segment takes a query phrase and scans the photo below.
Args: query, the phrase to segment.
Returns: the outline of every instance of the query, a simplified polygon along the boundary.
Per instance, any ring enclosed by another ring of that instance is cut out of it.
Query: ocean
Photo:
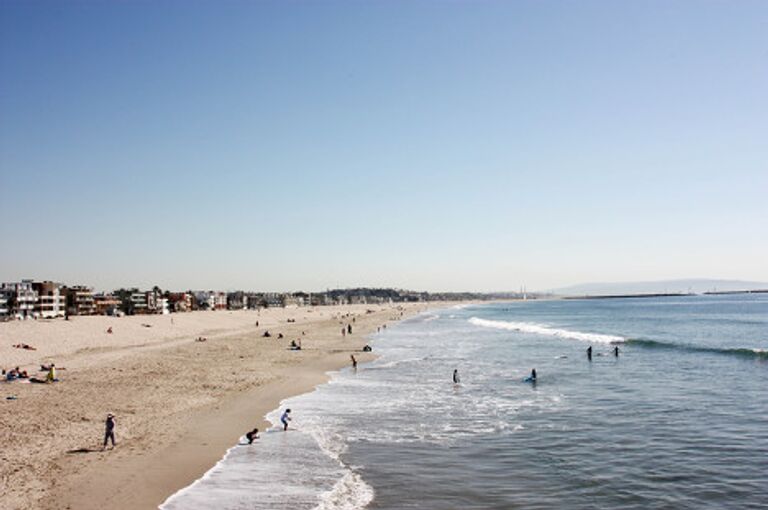
[[[291,407],[294,420],[288,433],[273,427],[252,446],[235,445],[203,478],[166,500],[163,510],[226,509],[570,509],[747,509],[768,508],[768,294],[616,299],[527,301],[461,306],[430,311],[390,327],[371,337],[377,361],[334,373],[330,382],[309,393],[288,399],[267,418],[276,425],[282,410]],[[536,384],[522,382],[534,367],[538,375]],[[457,369],[462,383],[452,384],[453,369]],[[586,347],[593,346],[592,360],[587,360]]]

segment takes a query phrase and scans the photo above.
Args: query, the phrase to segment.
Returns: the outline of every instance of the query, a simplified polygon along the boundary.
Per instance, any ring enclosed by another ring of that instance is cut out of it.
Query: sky
[[[635,281],[700,277],[768,281],[768,1],[719,1],[281,1],[277,2],[2,1],[0,12],[0,282],[34,277],[107,289],[130,285],[176,289],[317,290],[340,287],[383,286],[436,291],[542,290],[589,281]]]

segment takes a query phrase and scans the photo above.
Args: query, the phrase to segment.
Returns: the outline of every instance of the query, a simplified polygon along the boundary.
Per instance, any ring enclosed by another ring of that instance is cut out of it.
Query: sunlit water
[[[314,392],[282,402],[293,410],[295,431],[268,430],[254,446],[235,446],[203,479],[168,500],[165,509],[357,509],[638,508],[766,508],[768,504],[768,294],[674,298],[522,302],[452,308],[428,312],[374,335],[372,343],[380,358],[355,372],[346,368]],[[521,381],[535,367],[539,381],[534,385]],[[450,381],[455,367],[463,380],[459,386]],[[585,349],[593,345],[593,361],[587,360]],[[278,409],[268,417],[276,424]]]

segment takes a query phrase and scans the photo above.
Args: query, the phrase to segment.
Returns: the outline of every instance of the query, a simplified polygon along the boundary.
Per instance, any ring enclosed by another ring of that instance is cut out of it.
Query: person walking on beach
[[[347,333],[351,335],[352,333],[352,326],[353,325],[349,324],[347,326]]]
[[[592,346],[589,346],[586,352],[587,352],[587,357],[590,362],[592,359]]]
[[[109,440],[111,440],[113,449],[115,446],[115,437],[114,433],[115,421],[113,413],[108,413],[105,424],[105,434],[103,446],[102,450],[105,450],[107,446]]]
[[[288,427],[288,422],[291,421],[290,412],[291,414],[291,409],[286,409],[286,411],[282,414],[281,419],[281,421],[284,427],[284,431],[287,431]]]
[[[344,338],[346,335],[346,329],[343,327],[342,326],[341,333]]]
[[[453,374],[453,383],[455,384],[459,384],[460,382],[460,378],[457,369],[454,369]]]
[[[354,355],[350,355],[351,360],[353,369],[356,370],[357,370],[357,361]]]

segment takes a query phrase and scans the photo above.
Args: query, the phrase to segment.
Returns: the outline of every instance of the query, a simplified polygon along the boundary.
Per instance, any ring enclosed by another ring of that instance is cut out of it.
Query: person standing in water
[[[284,427],[284,431],[287,431],[288,427],[288,422],[291,421],[290,412],[291,414],[291,409],[286,409],[286,411],[282,414],[281,419],[281,421]]]
[[[587,352],[587,357],[590,362],[592,359],[592,346],[589,346],[586,352]]]
[[[460,382],[460,378],[457,369],[454,369],[453,374],[453,383],[455,384],[459,384]]]
[[[620,347],[616,346],[614,348],[614,356],[618,358],[619,356],[619,348]]]
[[[108,413],[107,418],[105,424],[105,434],[103,446],[102,450],[105,450],[107,446],[109,440],[111,440],[113,449],[115,446],[115,437],[114,432],[115,422],[113,413]]]
[[[537,376],[536,369],[534,368],[531,373],[530,378],[532,382],[535,382],[537,378]]]

